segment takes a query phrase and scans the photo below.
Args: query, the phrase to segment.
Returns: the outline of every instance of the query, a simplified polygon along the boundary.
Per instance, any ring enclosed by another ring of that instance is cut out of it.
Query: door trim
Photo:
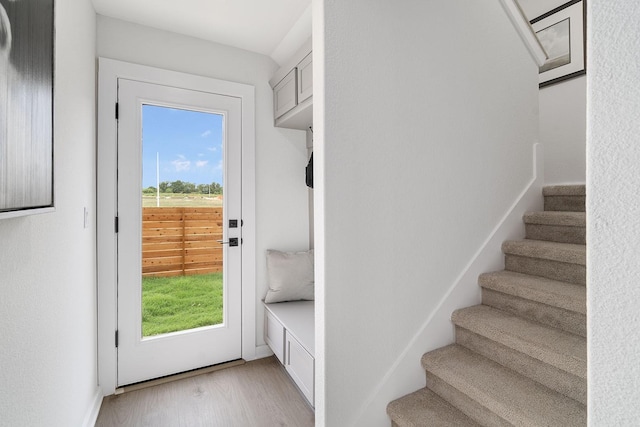
[[[117,79],[123,78],[193,90],[203,91],[241,98],[242,142],[242,217],[243,221],[242,270],[242,358],[246,360],[256,359],[256,315],[255,176],[255,86],[236,83],[103,58],[99,58],[98,99],[97,189],[97,281],[98,333],[97,351],[98,361],[98,381],[104,395],[115,394],[117,377],[117,353],[115,345],[115,332],[117,325],[117,249],[114,223],[117,210],[117,123],[115,119],[115,108],[117,97]]]

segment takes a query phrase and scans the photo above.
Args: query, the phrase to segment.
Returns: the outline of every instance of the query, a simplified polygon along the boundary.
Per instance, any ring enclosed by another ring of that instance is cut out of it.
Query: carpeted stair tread
[[[586,185],[558,185],[556,186],[547,186],[543,188],[543,196],[586,196]]]
[[[584,245],[586,242],[586,215],[584,211],[580,212],[570,212],[558,210],[548,210],[541,212],[528,212],[522,217],[525,224],[525,238],[528,239],[566,243],[580,244]]]
[[[556,186],[546,187],[543,189],[544,203],[544,211],[562,211],[585,212],[586,194],[586,190],[584,185],[575,185],[571,186]]]
[[[387,407],[387,413],[393,422],[399,427],[479,427],[479,425],[431,390],[424,388],[405,396],[390,403]]]
[[[431,374],[446,383],[491,412],[497,415],[508,423],[515,425],[530,426],[586,426],[586,407],[574,400],[543,386],[461,346],[455,344],[426,353],[422,358],[422,364],[427,372],[427,385]]]
[[[454,324],[499,343],[582,378],[586,378],[587,365],[586,342],[585,338],[535,322],[514,315],[485,305],[478,305],[454,311],[452,318]]]
[[[575,312],[582,314],[586,314],[586,289],[584,286],[505,270],[488,273],[484,273],[479,276],[479,284],[483,287],[507,294]]]
[[[585,245],[566,243],[561,243],[546,241],[525,239],[523,240],[517,240],[505,241],[502,245],[503,252],[507,255],[512,255],[524,257],[541,259],[586,266],[586,249]]]
[[[584,212],[545,211],[541,211],[539,212],[528,212],[524,214],[523,221],[527,224],[550,225],[576,227],[586,227],[586,213]]]
[[[499,364],[579,402],[585,405],[587,404],[587,380],[539,360],[531,356],[470,331],[457,325],[455,331],[456,343]]]

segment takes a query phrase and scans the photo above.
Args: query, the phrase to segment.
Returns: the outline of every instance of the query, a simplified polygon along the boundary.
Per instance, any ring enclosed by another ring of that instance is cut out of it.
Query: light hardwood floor
[[[247,362],[243,365],[217,371],[105,398],[96,425],[97,427],[126,426],[145,426],[162,427],[166,426],[249,427],[267,427],[282,426],[301,427],[314,426],[314,413],[290,379],[282,367],[274,357]]]

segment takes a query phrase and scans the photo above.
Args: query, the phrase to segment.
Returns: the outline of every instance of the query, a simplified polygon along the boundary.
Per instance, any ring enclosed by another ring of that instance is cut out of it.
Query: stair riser
[[[534,224],[525,224],[526,239],[550,241],[561,243],[586,244],[586,234],[585,227],[565,226]]]
[[[537,276],[582,285],[586,285],[586,267],[583,265],[566,263],[536,258],[524,257],[506,254],[505,257],[505,269],[511,271]]]
[[[544,211],[560,211],[581,212],[585,212],[585,196],[544,196]]]
[[[507,427],[511,427],[514,425],[505,420],[464,393],[453,387],[427,370],[426,375],[426,381],[427,387],[458,409],[470,418],[479,423],[486,426]]]
[[[489,289],[482,288],[482,303],[489,306],[532,320],[582,336],[586,338],[586,316],[582,314],[551,306],[538,302],[518,297]]]
[[[586,380],[519,352],[460,327],[456,327],[456,342],[461,345],[496,362],[556,391],[576,400],[586,405],[587,389]]]
[[[443,427],[482,427],[470,419],[431,390],[423,388],[390,403],[387,407],[387,413],[393,424],[399,427],[415,427],[429,425]]]

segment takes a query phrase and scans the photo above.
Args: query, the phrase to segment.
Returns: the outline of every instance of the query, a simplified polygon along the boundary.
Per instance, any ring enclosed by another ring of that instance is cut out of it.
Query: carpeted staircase
[[[390,403],[386,409],[395,427],[440,426],[586,426],[587,373],[586,324],[586,305],[585,186],[556,186],[543,189],[545,212],[526,213],[523,219],[526,227],[526,240],[504,242],[505,270],[480,275],[479,280],[482,291],[482,305],[456,310],[451,317],[456,329],[456,343],[427,353],[421,358],[426,374],[426,387]]]

